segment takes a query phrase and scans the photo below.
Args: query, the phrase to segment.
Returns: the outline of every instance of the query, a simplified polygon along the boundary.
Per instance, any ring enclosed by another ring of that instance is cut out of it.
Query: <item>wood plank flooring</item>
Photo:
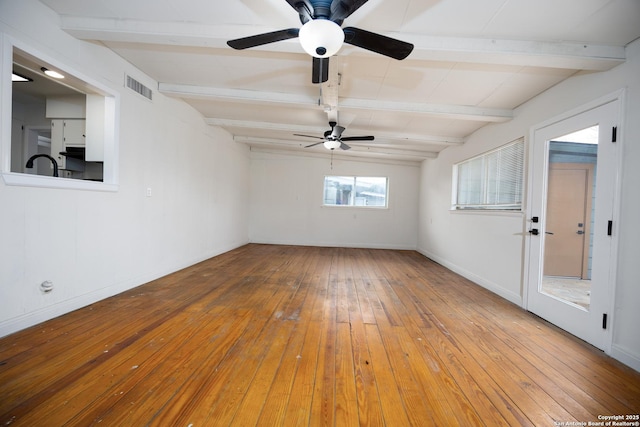
[[[412,251],[276,246],[251,244],[121,294],[15,334],[0,339],[0,425],[25,426],[317,426],[428,426],[475,425],[498,426],[554,426],[576,422],[597,422],[600,415],[640,415],[640,374],[612,359],[592,347]]]

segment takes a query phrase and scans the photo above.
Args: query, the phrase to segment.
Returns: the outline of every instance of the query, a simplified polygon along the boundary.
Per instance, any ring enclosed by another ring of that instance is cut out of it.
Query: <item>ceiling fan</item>
[[[319,139],[322,141],[305,146],[304,148],[312,147],[323,143],[326,149],[333,150],[340,148],[343,150],[349,150],[351,147],[343,142],[346,141],[373,141],[375,136],[362,136],[342,137],[342,133],[344,132],[345,128],[341,126],[338,126],[336,122],[329,122],[331,129],[324,132],[324,137],[310,136],[312,135],[295,134],[293,135],[311,138]]]
[[[313,57],[313,64],[312,83],[322,83],[328,80],[329,57],[337,53],[344,42],[399,60],[406,58],[412,52],[414,45],[409,43],[353,27],[341,28],[343,21],[354,12],[367,2],[367,0],[286,0],[292,8],[298,12],[302,24],[302,28],[292,28],[231,40],[226,43],[231,47],[240,50],[298,37],[304,50]]]

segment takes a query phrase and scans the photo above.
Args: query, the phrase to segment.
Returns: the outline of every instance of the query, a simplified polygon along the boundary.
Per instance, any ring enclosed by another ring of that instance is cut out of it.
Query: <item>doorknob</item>
[[[580,235],[584,234],[584,231],[583,230],[579,230],[575,233]]]
[[[534,228],[535,229],[532,229],[528,230],[530,234],[534,235],[538,235],[539,234],[539,230]]]

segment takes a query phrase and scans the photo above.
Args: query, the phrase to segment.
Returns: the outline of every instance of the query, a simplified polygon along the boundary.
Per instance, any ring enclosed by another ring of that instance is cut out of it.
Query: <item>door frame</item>
[[[526,208],[525,229],[523,233],[525,237],[523,267],[522,307],[528,310],[530,306],[528,294],[531,286],[538,286],[538,283],[528,283],[532,267],[531,263],[532,249],[530,244],[532,237],[528,232],[532,225],[531,218],[539,213],[532,213],[534,177],[534,172],[533,164],[536,132],[540,131],[544,128],[572,118],[609,103],[616,103],[617,109],[617,134],[616,143],[618,147],[615,161],[616,167],[614,181],[613,207],[612,218],[613,223],[611,239],[610,266],[608,277],[610,288],[609,308],[607,306],[607,327],[605,334],[603,349],[606,354],[611,354],[615,323],[616,289],[617,266],[619,242],[618,226],[620,218],[622,164],[623,166],[624,114],[626,90],[621,89],[607,95],[541,122],[531,127],[528,135]]]

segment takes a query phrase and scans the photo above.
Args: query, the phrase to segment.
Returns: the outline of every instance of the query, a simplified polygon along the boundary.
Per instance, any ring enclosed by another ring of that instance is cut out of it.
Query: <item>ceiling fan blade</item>
[[[325,82],[328,80],[329,66],[329,58],[319,58],[313,57],[312,83],[316,84]]]
[[[332,131],[331,136],[336,139],[340,139],[340,138],[342,134],[345,129],[344,127],[335,125],[337,126],[335,126],[332,127]]]
[[[346,137],[340,139],[343,141],[372,141],[374,140],[374,136],[353,136],[351,137]]]
[[[343,150],[347,150],[351,149],[351,147],[343,142],[341,141],[340,149],[341,148]]]
[[[310,138],[325,140],[325,138],[315,136],[299,134],[294,134],[294,136],[298,136]]]
[[[409,43],[357,28],[353,27],[347,27],[343,29],[345,36],[345,42],[398,60],[404,59],[412,52],[414,45]]]
[[[304,148],[308,148],[324,143],[324,141],[320,141],[322,142],[319,142],[305,146]]]
[[[344,19],[345,19],[353,13],[369,0],[341,0],[339,1],[333,1],[331,8],[331,13],[330,20],[339,24],[340,25]]]
[[[290,28],[287,29],[261,34],[246,37],[227,41],[227,44],[234,49],[241,50],[254,47],[298,37],[299,29],[297,28]]]

